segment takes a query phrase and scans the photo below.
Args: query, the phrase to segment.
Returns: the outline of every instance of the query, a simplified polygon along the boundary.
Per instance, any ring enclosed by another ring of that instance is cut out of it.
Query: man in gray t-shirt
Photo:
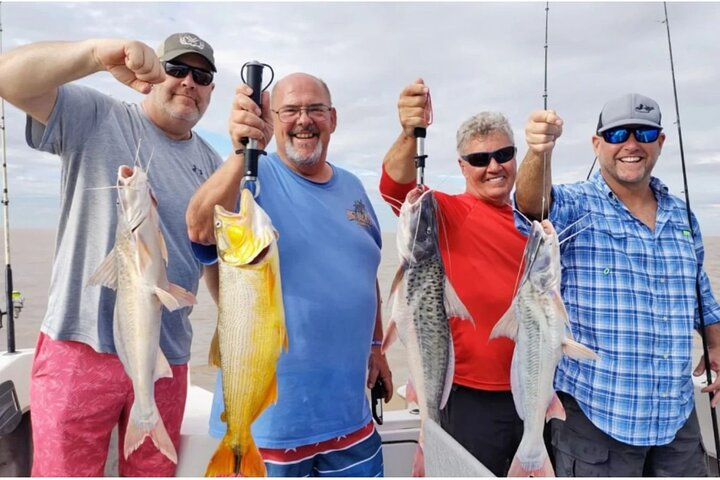
[[[30,389],[34,441],[33,476],[102,476],[112,429],[119,424],[121,447],[134,390],[117,356],[113,335],[114,290],[88,285],[88,280],[114,245],[117,220],[115,190],[97,188],[115,185],[120,164],[132,165],[137,154],[145,166],[153,155],[148,173],[150,185],[158,201],[160,224],[168,249],[168,280],[196,294],[203,266],[194,258],[186,232],[185,211],[192,194],[222,162],[212,147],[192,131],[210,103],[215,65],[212,47],[194,34],[182,33],[169,36],[156,52],[142,42],[123,40],[90,40],[72,43],[36,43],[0,55],[0,96],[27,113],[27,143],[33,148],[61,156],[61,213],[47,309],[36,350]],[[163,308],[160,347],[171,366],[173,378],[162,378],[155,383],[155,400],[168,434],[177,450],[187,388],[187,372],[192,334],[188,307],[171,312]],[[148,438],[126,458],[121,454],[119,467],[121,476],[174,476],[176,466],[153,445],[154,438]],[[147,95],[139,105],[123,103],[97,91],[68,83],[99,71],[109,71],[119,81]]]

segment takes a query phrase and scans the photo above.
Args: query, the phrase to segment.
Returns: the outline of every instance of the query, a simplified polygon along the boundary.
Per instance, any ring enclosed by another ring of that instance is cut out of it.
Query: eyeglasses
[[[487,167],[490,163],[492,158],[494,158],[498,164],[503,164],[513,159],[516,154],[516,146],[507,146],[509,147],[504,147],[493,152],[477,152],[462,156],[460,157],[474,167]]]
[[[655,127],[630,127],[622,126],[609,129],[601,133],[602,136],[607,143],[612,144],[621,144],[628,140],[630,133],[632,132],[637,142],[642,143],[651,143],[657,140],[662,129]]]
[[[207,86],[212,83],[214,76],[212,72],[199,68],[179,63],[163,62],[164,69],[167,74],[173,77],[182,79],[186,77],[191,72],[193,80],[196,84],[203,86]]]
[[[277,110],[272,111],[277,114],[280,120],[285,123],[291,123],[297,120],[300,116],[302,111],[305,111],[310,118],[316,121],[322,121],[326,119],[332,107],[322,104],[316,104],[303,107],[293,106],[282,107]]]

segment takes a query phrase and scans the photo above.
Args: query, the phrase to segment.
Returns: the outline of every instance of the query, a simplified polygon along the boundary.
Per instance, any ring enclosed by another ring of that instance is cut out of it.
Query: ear
[[[331,133],[334,133],[335,130],[337,125],[337,112],[335,108],[336,107],[331,107],[330,115],[331,129]]]
[[[599,150],[600,142],[602,141],[600,137],[597,135],[593,135],[591,142],[592,141],[593,150],[595,154],[595,156],[599,156]]]
[[[663,145],[666,138],[666,136],[664,132],[661,132],[658,138],[658,146],[661,151]]]
[[[467,174],[466,169],[467,164],[462,159],[458,159],[458,162],[462,175],[467,178]]]

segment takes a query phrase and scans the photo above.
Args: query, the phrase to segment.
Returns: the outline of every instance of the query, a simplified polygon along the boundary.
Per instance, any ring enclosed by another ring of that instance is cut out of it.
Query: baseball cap
[[[181,55],[188,53],[195,53],[204,57],[209,63],[213,72],[217,71],[215,65],[213,48],[209,44],[196,35],[186,32],[184,33],[175,33],[166,38],[162,44],[158,47],[157,54],[161,61],[171,61]]]
[[[661,123],[661,114],[659,106],[653,99],[636,93],[630,93],[609,101],[604,106],[600,114],[596,131],[598,134],[611,128],[628,125],[642,125],[662,128]]]

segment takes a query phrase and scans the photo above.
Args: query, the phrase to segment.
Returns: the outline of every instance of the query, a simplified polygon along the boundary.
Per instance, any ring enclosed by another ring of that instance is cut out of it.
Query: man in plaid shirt
[[[566,411],[567,421],[552,421],[551,430],[558,476],[708,476],[694,400],[691,373],[693,330],[701,328],[695,286],[699,278],[706,331],[713,370],[720,370],[720,310],[703,267],[704,253],[700,231],[695,216],[689,226],[685,203],[668,192],[668,188],[651,174],[666,137],[662,131],[660,107],[653,99],[637,94],[628,94],[608,102],[602,110],[592,144],[601,168],[590,180],[566,185],[551,185],[551,153],[562,130],[562,120],[552,111],[533,112],[526,126],[527,154],[518,172],[516,199],[517,208],[531,218],[549,218],[563,238],[578,234],[561,246],[562,278],[561,290],[575,339],[598,353],[599,361],[561,359],[554,382]],[[720,379],[703,390],[715,392],[714,405],[720,401]],[[516,214],[516,227],[525,233],[530,229],[525,220]],[[705,373],[702,361],[692,374]]]

